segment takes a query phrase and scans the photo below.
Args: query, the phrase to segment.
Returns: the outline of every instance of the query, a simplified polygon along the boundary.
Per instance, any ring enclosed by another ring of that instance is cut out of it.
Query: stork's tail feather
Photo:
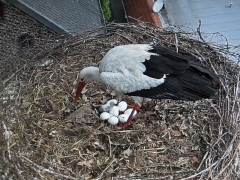
[[[181,94],[185,97],[187,97],[186,100],[196,100],[204,98],[213,99],[217,98],[216,93],[220,86],[219,79],[219,77],[212,71],[198,63],[192,62],[189,63],[189,68],[183,74],[179,79],[182,86],[182,90]]]

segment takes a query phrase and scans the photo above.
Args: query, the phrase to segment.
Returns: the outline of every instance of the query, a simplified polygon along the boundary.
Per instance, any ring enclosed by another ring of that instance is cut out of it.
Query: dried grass
[[[226,58],[220,52],[226,55],[229,53],[227,47],[192,39],[192,35],[197,37],[199,32],[185,32],[181,30],[177,32],[153,27],[149,27],[145,24],[140,23],[140,25],[126,24],[111,24],[106,27],[108,33],[98,36],[93,34],[104,29],[97,29],[63,40],[59,39],[60,45],[46,52],[39,51],[38,55],[28,60],[27,64],[3,81],[2,104],[2,120],[0,132],[2,158],[0,162],[1,175],[3,179],[140,179],[235,179],[240,178],[239,111],[239,95],[237,91],[239,84],[239,66]],[[152,43],[159,45],[164,45],[184,54],[194,60],[199,61],[214,70],[221,77],[221,87],[218,101],[206,100],[191,102],[164,100],[150,101],[143,108],[144,112],[138,114],[131,128],[120,131],[111,126],[99,121],[97,110],[99,106],[114,96],[115,92],[101,84],[94,83],[89,84],[79,103],[74,102],[74,94],[79,70],[83,67],[91,65],[97,66],[106,52],[117,45],[133,43]]]

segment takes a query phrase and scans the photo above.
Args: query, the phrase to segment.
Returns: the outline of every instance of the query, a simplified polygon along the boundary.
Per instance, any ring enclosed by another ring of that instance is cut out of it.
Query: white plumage
[[[99,67],[100,76],[102,81],[114,89],[118,92],[125,93],[132,92],[143,89],[148,89],[152,87],[155,87],[163,83],[165,78],[159,79],[152,78],[143,74],[146,70],[146,67],[141,63],[150,59],[151,55],[157,55],[159,54],[147,52],[153,48],[149,45],[143,44],[138,44],[130,45],[126,45],[118,46],[114,48],[107,52],[107,53],[102,60]]]
[[[118,73],[106,72],[102,72],[100,75],[102,82],[116,90],[118,92],[124,93],[128,93],[136,91],[143,89],[150,89],[151,87],[155,87],[163,83],[166,76],[160,79],[156,79],[143,75],[138,75],[134,73],[130,73],[130,71],[128,70],[124,70],[128,72],[123,73],[119,72]]]

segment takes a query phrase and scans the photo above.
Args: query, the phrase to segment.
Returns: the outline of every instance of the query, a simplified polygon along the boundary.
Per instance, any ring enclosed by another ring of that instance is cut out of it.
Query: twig
[[[116,158],[113,158],[111,162],[109,164],[100,174],[96,179],[97,180],[98,180],[102,177],[104,172],[116,161]],[[120,162],[123,158],[119,160]]]
[[[239,82],[240,78],[239,80],[240,76],[240,72],[237,76],[237,81],[234,95],[234,99],[231,112],[233,113],[231,114],[233,114],[235,107],[236,109],[235,105],[237,101],[238,95]]]
[[[199,21],[198,19],[199,25],[197,29],[197,32],[200,38],[203,42],[205,42],[204,37],[203,39],[201,32],[201,28],[200,30],[202,22],[200,18]]]
[[[203,173],[211,170],[211,168],[217,164],[217,161],[211,165],[207,168],[195,174],[185,178],[180,179],[183,180],[185,180],[194,178],[201,174],[203,174]]]
[[[233,144],[237,136],[237,133],[235,133],[233,138],[228,147],[225,151],[223,155],[221,157],[217,162],[217,164],[212,170],[212,172],[214,172],[216,168],[217,166],[218,168],[218,166],[222,161],[222,160],[226,158],[226,156],[228,156],[231,152],[233,148]],[[229,166],[229,162],[228,164],[225,168]],[[211,175],[209,175],[208,178],[211,178],[209,176]],[[218,175],[220,175],[219,172]]]
[[[110,153],[109,151],[109,156],[112,157],[112,145],[111,147],[112,144],[110,136],[106,134],[103,135],[106,135],[108,138],[109,145],[109,149]]]
[[[12,78],[20,71],[26,67],[26,65],[23,66],[14,73],[9,77],[3,81],[3,85],[4,84],[10,80]]]
[[[210,152],[206,152],[203,158],[202,159],[202,160],[197,169],[198,172],[201,167],[203,163],[207,157],[209,153]]]
[[[23,159],[31,164],[40,170],[50,174],[53,174],[55,176],[64,178],[74,180],[85,179],[83,178],[76,178],[62,174],[55,172],[51,170],[45,168],[35,163],[29,159],[23,156],[20,157],[23,158]]]
[[[114,33],[126,39],[132,43],[136,43],[127,37],[123,35],[116,32]]]
[[[232,164],[233,159],[237,154],[237,150],[235,150],[232,157],[228,162],[223,168],[213,179],[214,180],[220,179],[218,178],[222,173],[223,175],[223,173],[226,169],[226,168],[230,166],[230,164]]]
[[[11,157],[10,144],[9,146],[10,142],[9,144],[10,131],[8,131],[6,126],[3,120],[2,121],[3,127],[5,132],[3,134],[5,138],[7,145],[8,158],[11,159]]]
[[[178,38],[176,33],[174,33],[175,41],[176,52],[178,53]]]

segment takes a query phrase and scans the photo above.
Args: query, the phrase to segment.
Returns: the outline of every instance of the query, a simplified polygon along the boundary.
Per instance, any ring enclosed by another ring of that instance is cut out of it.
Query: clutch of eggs
[[[113,125],[117,125],[119,122],[123,123],[127,122],[128,118],[130,115],[133,109],[127,109],[127,103],[124,101],[120,101],[122,102],[117,103],[117,100],[113,99],[111,100],[110,100],[105,104],[100,107],[100,111],[102,112],[100,116],[100,119],[103,120],[107,120],[109,124]],[[133,115],[134,117],[137,113],[137,112],[136,110]]]

